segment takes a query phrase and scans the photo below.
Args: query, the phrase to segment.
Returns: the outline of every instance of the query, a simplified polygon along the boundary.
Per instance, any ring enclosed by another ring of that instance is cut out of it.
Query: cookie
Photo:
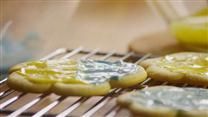
[[[148,59],[143,61],[140,65],[144,67],[146,70],[148,74],[148,76],[152,78],[153,79],[161,81],[167,81],[171,83],[185,83],[189,84],[194,85],[208,86],[208,53],[187,52],[182,52],[180,53],[171,54],[161,57]]]
[[[59,95],[70,96],[68,95],[79,96],[84,96],[103,95],[107,94],[112,88],[123,88],[130,87],[139,83],[146,79],[147,75],[144,69],[140,66],[134,64],[121,61],[111,62],[107,61],[91,60],[78,60],[80,61],[65,59],[58,60],[35,61],[23,63],[15,66],[10,70],[10,74],[7,81],[10,87],[19,91],[37,93],[53,92]]]
[[[208,117],[208,89],[196,88],[181,88],[170,86],[157,86],[153,87],[147,88],[140,90],[139,90],[124,94],[118,97],[117,101],[119,105],[129,109],[135,116],[150,117]]]

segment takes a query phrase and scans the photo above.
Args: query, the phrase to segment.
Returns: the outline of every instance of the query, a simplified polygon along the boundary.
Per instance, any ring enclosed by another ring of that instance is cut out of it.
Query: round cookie
[[[187,52],[183,52],[179,53],[171,54],[161,57],[155,58],[145,60],[139,64],[145,68],[147,72],[149,77],[156,80],[163,81],[167,81],[173,83],[185,83],[189,84],[196,85],[208,86],[208,55],[207,53]]]
[[[208,94],[208,89],[194,88],[181,88],[170,86],[157,86],[153,87],[147,88],[124,94],[118,97],[118,104],[124,107],[129,109],[135,116],[150,117],[208,117],[208,102],[207,104],[208,98],[207,100]]]
[[[8,78],[8,85],[12,88],[20,91],[36,93],[53,92],[59,95],[70,96],[68,95],[77,96],[84,96],[103,95],[107,94],[112,88],[124,88],[132,86],[137,84],[145,80],[147,76],[145,70],[141,67],[137,65],[131,63],[127,63],[122,61],[117,61],[113,62],[93,60],[82,60],[78,61],[65,59],[63,60],[62,59],[58,60],[35,61],[23,63],[15,66],[11,69],[10,74]]]

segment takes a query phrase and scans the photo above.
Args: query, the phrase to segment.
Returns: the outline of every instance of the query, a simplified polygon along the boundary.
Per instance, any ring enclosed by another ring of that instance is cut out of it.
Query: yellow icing
[[[26,64],[27,65],[23,67],[18,71],[17,72],[18,74],[24,76],[24,78],[26,78],[31,81],[41,83],[48,83],[59,82],[76,83],[83,83],[83,82],[75,78],[77,69],[77,65],[76,61],[70,60],[58,60],[54,61],[52,60],[50,61],[33,61]]]
[[[182,58],[178,57],[169,55],[170,56],[165,56],[160,63],[161,66],[175,72],[186,73],[191,73],[198,74],[206,76],[208,76],[208,57],[207,55],[201,56],[203,55],[196,56],[198,55],[192,55],[185,57],[180,57]]]

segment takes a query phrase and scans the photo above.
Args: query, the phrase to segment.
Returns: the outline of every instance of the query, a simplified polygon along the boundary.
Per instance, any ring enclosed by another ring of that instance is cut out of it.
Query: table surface
[[[44,1],[39,0],[35,1],[29,0],[30,1],[22,0],[11,0],[5,1],[1,0],[1,21],[0,19],[1,26],[6,22],[12,19],[13,23],[10,29],[11,34],[15,36],[18,39],[22,39],[27,33],[32,32],[36,32],[42,41],[41,54],[45,54],[57,48],[61,47],[74,48],[80,46],[80,45],[90,49],[99,48],[104,51],[114,50],[118,52],[126,52],[128,49],[128,44],[134,39],[149,33],[157,31],[166,29],[166,25],[160,17],[153,13],[144,0],[122,0],[118,1],[104,0],[87,0],[89,1],[81,0],[66,0],[56,1],[56,0],[49,2],[48,0]]]

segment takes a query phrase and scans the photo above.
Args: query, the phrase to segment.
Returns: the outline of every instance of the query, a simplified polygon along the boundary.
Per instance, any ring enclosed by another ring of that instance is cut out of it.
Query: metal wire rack
[[[6,116],[10,117],[21,116],[31,116],[35,117],[46,116],[54,116],[59,117],[70,116],[81,117],[79,116],[86,117],[104,117],[102,116],[109,117],[126,117],[131,116],[128,111],[116,105],[116,97],[122,93],[134,90],[156,85],[167,85],[167,82],[162,82],[154,81],[149,78],[141,83],[133,87],[127,89],[123,89],[119,88],[118,89],[114,89],[108,94],[104,96],[81,97],[75,96],[67,96],[69,97],[58,96],[54,94],[35,94],[19,92],[11,89],[6,85],[6,79],[1,81],[0,82],[0,116]],[[111,60],[111,61],[120,59],[128,62],[137,63],[149,57],[149,54],[145,55],[138,55],[131,52],[126,54],[118,54],[113,51],[108,53],[102,52],[96,49],[89,51],[81,47],[71,50],[64,48],[58,49],[45,57],[41,59],[44,60],[60,58],[64,58],[83,59],[89,58],[107,60]],[[183,84],[182,86],[187,86],[187,84]]]

